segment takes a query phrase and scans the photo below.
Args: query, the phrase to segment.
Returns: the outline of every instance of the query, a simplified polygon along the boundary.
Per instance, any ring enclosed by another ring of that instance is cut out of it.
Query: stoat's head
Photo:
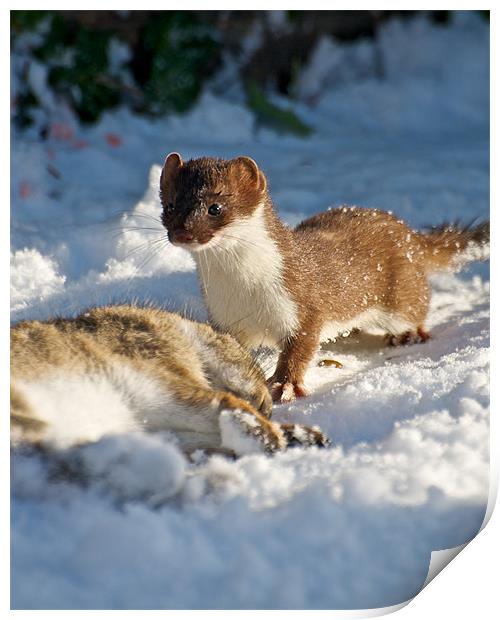
[[[165,161],[160,180],[160,197],[163,207],[162,222],[168,232],[169,240],[174,244],[195,251],[214,246],[223,237],[228,225],[249,218],[264,200],[266,196],[266,178],[253,159],[244,156],[229,160],[205,157],[184,162],[178,153],[170,153]]]

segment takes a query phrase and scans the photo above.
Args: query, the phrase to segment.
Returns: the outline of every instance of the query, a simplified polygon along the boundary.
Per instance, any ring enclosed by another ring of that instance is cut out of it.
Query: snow
[[[349,335],[319,351],[305,378],[312,396],[274,409],[275,420],[317,425],[333,439],[332,449],[297,448],[273,457],[253,453],[236,460],[200,454],[190,463],[179,451],[172,436],[120,434],[60,455],[59,460],[18,450],[12,456],[12,608],[330,608],[370,608],[397,604],[416,595],[426,579],[431,551],[459,545],[473,538],[483,521],[488,496],[489,316],[489,264],[476,262],[459,274],[443,273],[433,276],[432,307],[428,323],[434,338],[425,344],[386,349],[375,335]],[[290,226],[315,212],[344,203],[390,210],[417,227],[446,221],[489,217],[488,26],[474,14],[459,14],[449,28],[433,26],[422,19],[387,23],[377,44],[386,70],[380,80],[370,70],[373,44],[365,41],[345,47],[321,43],[302,79],[300,114],[318,130],[306,141],[255,128],[251,114],[238,102],[207,91],[191,113],[152,122],[118,109],[92,128],[80,128],[56,101],[51,138],[41,143],[34,129],[12,139],[12,321],[75,313],[93,304],[139,300],[184,312],[201,320],[206,317],[193,262],[187,252],[169,245],[159,222],[158,177],[165,154],[175,150],[185,157],[251,155],[264,169],[281,215]],[[44,96],[43,67],[37,66],[30,80]],[[346,54],[353,71],[338,75],[339,53]],[[276,354],[265,352],[259,358],[269,372],[276,360]],[[324,358],[340,360],[342,368],[317,365]],[[57,475],[62,462],[73,474],[68,480]],[[23,54],[13,54],[14,71]]]

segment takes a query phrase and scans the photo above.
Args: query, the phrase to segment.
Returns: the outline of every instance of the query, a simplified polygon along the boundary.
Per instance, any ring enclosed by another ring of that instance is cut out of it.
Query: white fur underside
[[[124,364],[114,366],[112,373],[66,373],[59,369],[53,374],[32,381],[16,380],[15,385],[37,417],[48,424],[44,442],[60,449],[88,441],[95,441],[106,435],[134,432],[167,430],[178,434],[187,433],[191,444],[195,444],[198,435],[202,444],[212,437],[220,437],[217,417],[208,405],[205,409],[195,408],[175,400],[168,388],[153,377]]]
[[[295,331],[298,325],[297,306],[283,286],[283,261],[277,245],[268,234],[264,219],[264,209],[261,205],[255,211],[253,215],[225,227],[220,237],[204,251],[194,253],[210,314],[213,320],[219,328],[228,331],[250,346],[269,345],[274,346]]]
[[[174,399],[168,389],[153,378],[124,364],[116,367],[111,374],[93,373],[79,374],[62,372],[31,381],[15,380],[15,387],[26,401],[37,418],[47,424],[42,443],[53,448],[65,449],[80,444],[97,441],[105,436],[150,431],[167,431],[172,432],[179,447],[189,453],[197,449],[228,449],[239,455],[265,451],[265,436],[257,430],[261,424],[252,414],[229,410],[221,413],[217,402],[196,407],[180,403]],[[13,441],[23,440],[20,435],[17,440],[14,433]]]
[[[416,327],[403,318],[397,315],[378,308],[372,308],[363,312],[349,320],[341,322],[331,321],[325,324],[321,332],[320,339],[321,342],[334,341],[340,336],[345,336],[349,335],[350,331],[356,328],[367,332],[399,335]]]

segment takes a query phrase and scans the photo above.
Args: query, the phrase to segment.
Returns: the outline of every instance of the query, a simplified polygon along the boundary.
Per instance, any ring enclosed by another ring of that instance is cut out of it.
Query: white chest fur
[[[194,254],[206,300],[212,320],[220,328],[228,331],[249,346],[268,345],[274,346],[297,329],[298,322],[296,305],[283,284],[283,259],[276,244],[267,231],[264,216],[264,207],[259,206],[252,216],[233,223],[225,227],[220,237],[213,240],[207,248]]]

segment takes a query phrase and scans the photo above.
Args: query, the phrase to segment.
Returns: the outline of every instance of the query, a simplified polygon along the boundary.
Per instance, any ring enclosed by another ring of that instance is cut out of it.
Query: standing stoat
[[[272,404],[263,374],[248,352],[229,335],[217,334],[210,326],[185,319],[178,315],[156,309],[127,306],[109,306],[92,309],[73,319],[58,318],[47,321],[24,321],[11,328],[11,436],[13,443],[28,442],[48,447],[63,448],[100,439],[104,435],[130,432],[171,431],[177,436],[181,448],[189,452],[198,448],[230,450],[237,454],[259,451],[270,453],[294,444],[325,446],[329,440],[317,429],[294,424],[277,424],[269,420]]]
[[[172,153],[166,158],[160,181],[160,195],[163,207],[162,220],[171,242],[189,250],[195,259],[211,320],[217,328],[231,333],[247,346],[270,344],[280,348],[281,352],[273,378],[274,396],[286,401],[305,394],[303,383],[305,371],[320,342],[334,338],[341,332],[355,328],[377,328],[385,331],[391,344],[425,341],[430,336],[425,328],[430,292],[427,276],[429,272],[449,267],[472,244],[484,244],[489,238],[489,223],[473,228],[443,227],[424,234],[412,230],[403,221],[384,211],[354,207],[342,207],[324,212],[305,220],[292,230],[279,219],[267,190],[266,177],[250,157],[225,160],[205,157],[184,162],[178,153]]]

